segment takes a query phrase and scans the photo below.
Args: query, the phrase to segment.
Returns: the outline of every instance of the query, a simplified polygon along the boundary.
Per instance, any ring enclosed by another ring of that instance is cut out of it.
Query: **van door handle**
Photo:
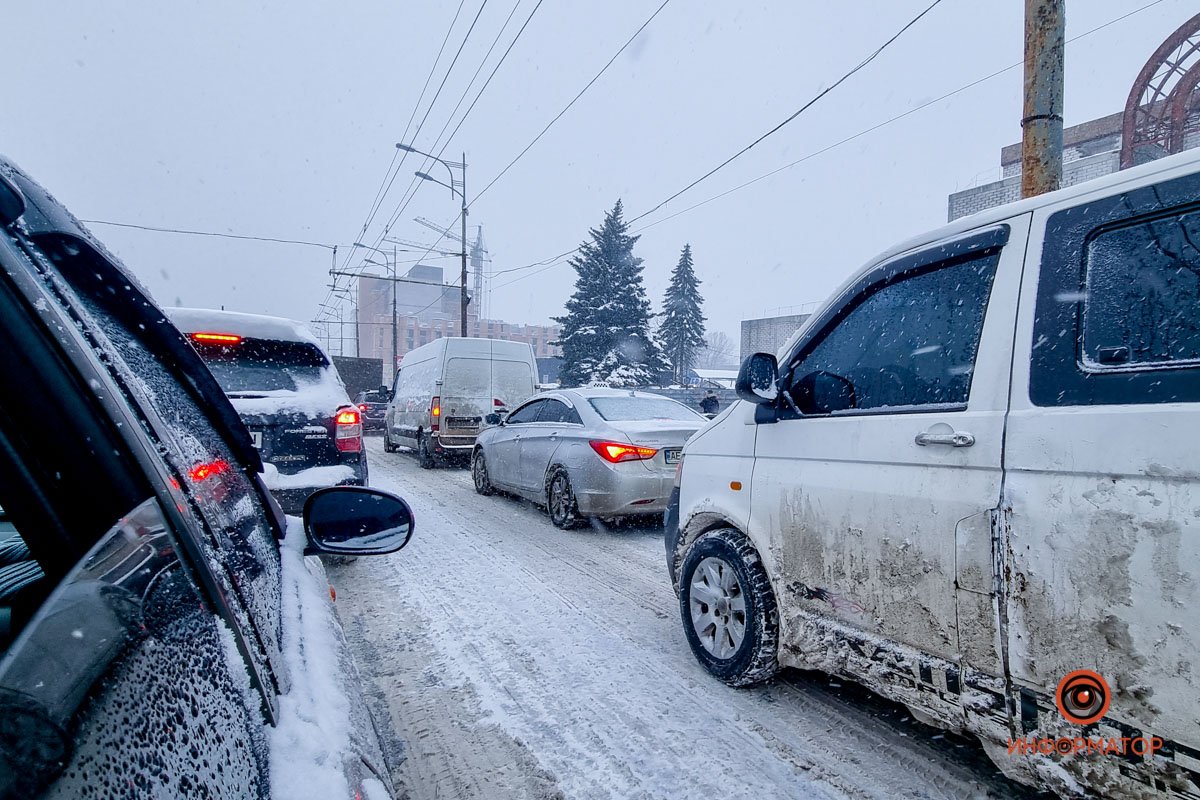
[[[958,447],[971,447],[975,442],[975,438],[971,433],[960,431],[949,433],[935,433],[923,432],[916,434],[915,443],[920,446],[939,445]]]

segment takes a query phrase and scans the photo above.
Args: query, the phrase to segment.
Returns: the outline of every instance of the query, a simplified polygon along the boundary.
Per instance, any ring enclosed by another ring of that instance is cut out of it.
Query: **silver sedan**
[[[682,404],[664,396],[631,390],[583,388],[542,393],[512,411],[503,422],[480,433],[472,456],[472,473],[476,490],[485,495],[500,491],[521,496],[547,508],[551,520],[558,528],[573,528],[588,518],[661,513],[667,506],[683,444],[708,421]]]

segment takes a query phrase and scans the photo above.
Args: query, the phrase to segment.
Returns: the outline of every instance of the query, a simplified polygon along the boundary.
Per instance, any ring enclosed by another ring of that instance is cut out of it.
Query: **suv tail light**
[[[430,428],[431,432],[437,432],[440,428],[440,418],[441,414],[440,397],[435,396],[431,398],[430,419]]]
[[[339,409],[335,417],[335,443],[339,452],[362,452],[362,432],[361,415],[357,408],[348,406]]]
[[[604,459],[611,463],[618,463],[628,461],[646,460],[652,458],[658,451],[657,449],[615,442],[600,440],[591,440],[589,443],[593,450]]]

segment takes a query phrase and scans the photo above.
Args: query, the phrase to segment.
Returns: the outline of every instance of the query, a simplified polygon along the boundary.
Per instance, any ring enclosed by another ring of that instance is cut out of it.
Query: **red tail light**
[[[440,427],[440,418],[441,414],[440,397],[434,396],[431,401],[430,417],[430,431],[439,431]]]
[[[502,400],[498,398],[494,398],[493,403],[494,407],[506,407],[507,404]]]
[[[365,404],[360,404],[358,407],[360,412],[364,413],[368,411],[369,405],[364,403]]]
[[[362,452],[362,431],[361,416],[359,410],[353,407],[345,407],[338,410],[335,419],[335,441],[337,449],[341,452]]]
[[[234,345],[240,343],[242,337],[238,335],[208,332],[196,332],[191,334],[191,338],[195,341],[207,344]]]
[[[229,470],[229,464],[224,460],[220,459],[212,462],[202,463],[191,468],[188,473],[189,479],[194,483],[199,483],[210,477],[221,474]]]
[[[659,451],[655,449],[622,443],[598,440],[593,440],[588,443],[600,456],[611,463],[618,463],[628,461],[645,460],[653,457]]]

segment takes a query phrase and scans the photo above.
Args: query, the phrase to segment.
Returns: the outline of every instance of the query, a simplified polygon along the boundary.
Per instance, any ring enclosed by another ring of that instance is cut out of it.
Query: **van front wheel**
[[[765,681],[777,673],[778,610],[768,577],[756,550],[743,534],[731,527],[706,533],[693,543],[683,561],[680,573],[680,609],[686,637],[695,656],[709,672],[731,686],[748,686]]]

